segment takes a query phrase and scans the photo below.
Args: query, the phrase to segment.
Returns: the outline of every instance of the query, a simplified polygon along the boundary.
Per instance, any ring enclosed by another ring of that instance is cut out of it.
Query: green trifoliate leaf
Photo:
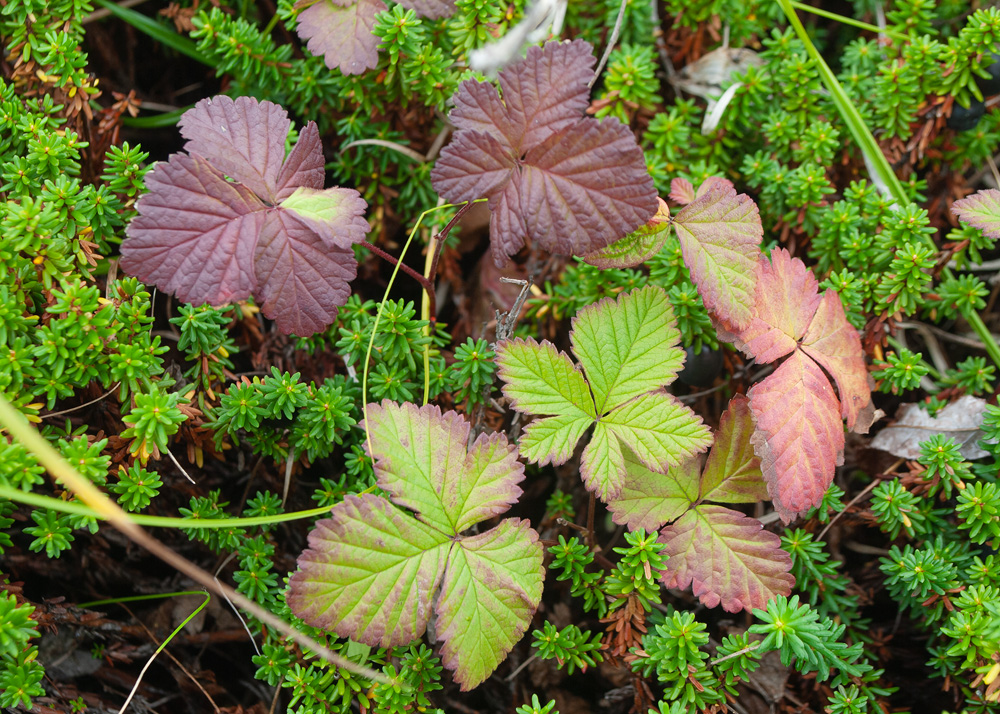
[[[443,641],[442,658],[444,665],[455,672],[455,679],[466,691],[484,681],[525,633],[541,597],[544,574],[541,549],[536,534],[524,520],[508,519],[490,531],[458,541],[450,555],[437,608],[439,639]]]
[[[299,571],[293,574],[287,602],[296,615],[310,624],[373,645],[387,647],[407,644],[423,634],[430,614],[431,598],[440,581],[451,543],[447,534],[421,523],[378,496],[367,494],[361,497],[349,496],[331,510],[330,518],[319,521],[309,536],[309,547],[299,558]]]
[[[698,500],[699,458],[691,458],[663,473],[648,469],[631,452],[625,455],[625,484],[618,498],[611,501],[608,505],[615,523],[625,525],[632,531],[642,528],[649,532],[656,531],[664,524],[679,518]]]
[[[443,413],[435,406],[398,405],[387,400],[380,405],[369,405],[367,421],[378,484],[394,502],[375,495],[349,496],[309,535],[309,548],[299,557],[299,570],[291,578],[287,602],[294,613],[309,624],[368,645],[391,646],[407,644],[423,634],[433,613],[438,619],[437,637],[444,642],[445,663],[465,690],[484,680],[524,633],[540,600],[544,575],[539,537],[525,522],[510,518],[485,534],[462,536],[461,531],[505,511],[518,497],[524,470],[503,434],[482,435],[468,448],[469,426],[456,412]],[[401,507],[416,510],[416,518]]]
[[[433,406],[419,408],[409,403],[401,405],[386,401],[383,406],[369,405],[368,415],[372,449],[378,457],[375,470],[379,487],[391,494],[393,502],[417,512],[421,520],[454,536],[480,521],[505,512],[522,494],[517,484],[523,479],[523,467],[517,460],[516,449],[499,434],[481,434],[469,449],[469,424],[456,412],[441,413],[440,408]]]
[[[503,391],[515,409],[524,413],[568,416],[594,419],[596,415],[590,391],[582,373],[565,353],[558,352],[553,344],[545,341],[539,344],[532,339],[523,340],[519,338],[504,343],[497,355],[498,374],[507,383]]]
[[[610,431],[629,447],[644,464],[652,468],[673,466],[709,447],[712,442],[711,432],[698,418],[692,419],[692,412],[675,397],[662,391],[657,391],[636,398],[608,414],[603,421]]]
[[[684,351],[678,347],[680,336],[666,292],[657,287],[649,286],[623,295],[614,300],[608,298],[581,310],[573,320],[571,339],[572,351],[578,358],[593,392],[597,413],[602,415],[632,398],[671,383],[684,363]]]
[[[626,451],[632,450],[650,469],[664,469],[708,447],[712,434],[692,411],[661,390],[674,379],[684,360],[684,352],[677,347],[680,337],[666,293],[659,287],[648,287],[587,307],[576,316],[570,337],[572,349],[584,370],[582,374],[567,354],[559,352],[550,343],[516,339],[497,346],[498,373],[505,384],[503,391],[517,411],[542,418],[529,426],[521,442],[521,451],[530,461],[560,463],[568,459],[585,429],[594,424],[594,435],[582,454],[581,471],[586,486],[606,502],[618,496],[624,482]]]

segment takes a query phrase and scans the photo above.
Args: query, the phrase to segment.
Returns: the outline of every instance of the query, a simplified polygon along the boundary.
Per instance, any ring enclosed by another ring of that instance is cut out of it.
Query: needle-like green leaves
[[[695,413],[661,389],[675,379],[685,357],[678,345],[680,338],[665,291],[657,287],[647,287],[582,309],[573,321],[570,346],[580,366],[549,343],[516,339],[497,347],[498,372],[505,383],[503,390],[516,410],[539,418],[527,427],[519,443],[521,453],[531,461],[560,464],[569,459],[584,431],[593,425],[594,433],[582,455],[581,470],[586,486],[606,502],[618,495],[624,482],[626,459],[630,453],[649,468],[668,467],[709,447],[712,435]]]

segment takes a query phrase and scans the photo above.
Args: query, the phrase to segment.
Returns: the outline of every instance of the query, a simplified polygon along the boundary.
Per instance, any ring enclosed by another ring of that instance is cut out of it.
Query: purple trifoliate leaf
[[[223,304],[248,298],[257,287],[253,258],[260,231],[266,217],[266,206],[246,186],[228,181],[203,158],[176,153],[166,162],[158,163],[146,178],[147,191],[136,204],[138,214],[128,226],[128,238],[121,246],[121,268],[185,302]]]
[[[338,69],[345,75],[356,75],[377,67],[379,38],[373,34],[376,14],[386,9],[385,3],[380,0],[360,0],[343,2],[339,0],[319,0],[301,12],[298,18],[297,32],[301,38],[307,42],[307,47],[314,55],[322,56],[328,69]]]
[[[188,153],[203,156],[215,168],[232,180],[243,184],[263,200],[272,205],[277,202],[278,181],[285,159],[285,140],[292,125],[285,110],[272,102],[261,102],[249,97],[232,98],[222,95],[201,100],[178,121],[178,128],[187,141],[184,148]]]
[[[334,322],[340,305],[345,304],[350,295],[349,282],[356,278],[356,263],[352,250],[323,239],[293,212],[278,209],[270,211],[261,231],[254,256],[258,285],[255,295],[265,316],[275,321],[278,329],[287,334],[308,335],[321,331]],[[355,235],[364,236],[364,230],[357,226]]]
[[[500,267],[530,239],[551,252],[573,255],[596,251],[640,227],[657,212],[656,194],[641,151],[629,129],[613,119],[602,121],[582,116],[587,104],[594,60],[590,46],[582,40],[529,49],[526,59],[501,71],[499,78],[503,96],[492,85],[474,81],[463,82],[456,95],[451,120],[459,131],[442,152],[432,172],[432,183],[442,197],[454,203],[486,197],[491,211],[491,233],[494,261]]]
[[[351,245],[364,239],[368,226],[363,217],[367,204],[354,189],[323,189],[323,155],[316,124],[307,124],[287,159],[283,152],[290,125],[286,112],[276,105],[247,98],[214,97],[200,102],[180,120],[190,155],[178,154],[156,167],[146,180],[149,191],[137,203],[138,216],[130,223],[122,249],[122,268],[189,303],[219,305],[253,296],[281,331],[306,336],[329,326],[349,295],[348,283],[356,276],[356,263]]]

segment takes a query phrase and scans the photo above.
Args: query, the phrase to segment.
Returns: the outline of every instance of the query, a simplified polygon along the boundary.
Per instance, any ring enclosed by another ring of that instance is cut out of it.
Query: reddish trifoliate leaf
[[[455,672],[455,679],[464,691],[474,688],[488,677],[525,633],[541,598],[544,576],[542,553],[537,534],[525,520],[507,519],[494,529],[459,540],[451,552],[443,581],[437,609],[438,639],[443,642],[441,653],[444,666]]]
[[[691,203],[682,209],[674,219],[674,226],[681,246],[683,257],[707,309],[730,329],[741,329],[749,324],[754,314],[759,246],[763,233],[757,206],[747,195],[737,193],[730,183],[719,180],[713,183]]]
[[[400,405],[386,401],[381,405],[369,405],[366,426],[371,435],[371,447],[379,457],[374,467],[379,487],[391,494],[394,502],[417,512],[419,519],[438,528],[447,527],[450,534],[455,535],[481,521],[505,512],[523,493],[517,484],[524,478],[523,465],[518,461],[516,448],[500,434],[480,434],[471,447],[467,447],[470,429],[469,423],[453,410],[443,414],[438,406],[430,405],[420,408],[411,403]]]
[[[614,522],[626,526],[631,530],[642,528],[649,532],[657,530],[664,524],[674,520],[684,514],[699,498],[700,461],[697,457],[688,459],[677,466],[666,469],[664,473],[652,470],[643,465],[634,454],[626,453],[624,457],[626,474],[624,485],[619,496],[608,503]]]
[[[845,418],[848,428],[865,434],[871,423],[856,424],[858,417],[871,400],[868,372],[865,366],[860,338],[856,329],[847,321],[839,295],[833,291],[826,291],[800,344],[801,349],[823,367],[834,377],[842,407],[841,414]]]
[[[331,69],[339,68],[342,73],[348,75],[360,74],[377,66],[379,38],[373,34],[376,14],[386,9],[385,3],[380,0],[319,0],[302,11],[298,18],[297,34],[307,43],[307,48],[315,55],[323,57],[327,67]]]
[[[551,344],[517,339],[498,345],[496,359],[505,395],[519,412],[545,418],[530,425],[520,441],[521,453],[531,461],[560,463],[568,459],[584,431],[594,424],[594,433],[582,455],[581,473],[588,488],[606,502],[617,496],[624,482],[625,454],[630,450],[649,468],[665,468],[707,448],[712,436],[698,416],[660,389],[674,380],[685,356],[677,346],[680,338],[666,294],[661,288],[650,286],[586,307],[574,318],[570,343],[584,373],[579,372],[568,355],[557,351]]]
[[[688,204],[695,200],[695,190],[693,185],[689,180],[682,178],[673,178],[671,182],[669,197],[677,203],[683,206]]]
[[[201,156],[230,179],[244,185],[268,204],[278,203],[300,186],[317,189],[322,187],[324,176],[323,156],[317,127],[311,122],[301,133],[295,148],[286,162],[285,155],[285,140],[291,128],[291,122],[284,108],[270,102],[260,102],[249,97],[240,97],[234,100],[224,95],[200,101],[178,121],[178,129],[188,141],[184,147],[189,153]]]
[[[735,190],[735,187],[731,181],[722,177],[712,176],[706,179],[698,188],[696,192],[691,182],[683,178],[672,179],[671,184],[670,198],[683,206],[688,204],[701,197],[711,189],[716,186],[723,186]]]
[[[597,251],[583,256],[584,260],[589,264],[602,269],[617,269],[633,267],[646,261],[658,253],[669,237],[670,225],[670,209],[663,200],[658,198],[659,207],[657,213],[645,224],[626,236]]]
[[[854,431],[866,432],[873,419],[868,378],[858,333],[847,321],[838,295],[831,293],[820,296],[815,278],[801,261],[793,258],[783,248],[772,251],[771,260],[761,259],[755,304],[755,315],[746,328],[734,334],[719,330],[720,336],[732,340],[749,355],[764,363],[792,354],[775,372],[749,392],[758,431],[752,439],[771,495],[780,514],[787,520],[817,504],[831,481],[835,466],[842,461],[843,433],[841,414]],[[823,369],[832,376],[839,390],[839,401]]]
[[[954,202],[952,206],[952,212],[956,214],[962,222],[983,230],[985,235],[993,239],[1000,239],[1000,190],[994,189],[986,189]]]
[[[750,406],[758,428],[752,439],[770,495],[778,512],[786,522],[820,502],[832,480],[835,467],[843,462],[844,432],[839,403],[828,380],[819,366],[801,351],[796,350],[777,370],[749,390]]]
[[[367,644],[385,646],[406,644],[423,634],[433,613],[446,667],[454,670],[456,680],[467,690],[485,679],[525,632],[540,601],[544,576],[543,553],[537,534],[523,520],[509,519],[483,534],[463,536],[461,531],[505,511],[521,492],[517,485],[524,475],[515,450],[502,434],[482,435],[468,448],[469,425],[455,411],[444,414],[435,406],[398,405],[387,400],[381,405],[368,405],[368,428],[378,484],[393,501],[375,495],[350,496],[332,509],[330,518],[319,522],[299,560],[299,571],[292,576],[287,601],[293,612],[309,624]],[[401,508],[414,509],[416,517]]]
[[[661,575],[666,587],[685,588],[690,584],[695,595],[708,607],[722,606],[727,612],[750,611],[755,608],[764,608],[768,600],[778,595],[789,595],[795,582],[790,572],[791,558],[780,546],[780,537],[764,529],[759,521],[722,506],[703,504],[690,510],[675,523],[663,529],[659,540],[665,544],[663,554],[668,555],[667,568]]]
[[[529,48],[526,59],[499,72],[503,100],[494,86],[469,80],[460,85],[451,119],[458,129],[451,143],[445,147],[432,172],[433,185],[442,197],[455,203],[486,197],[491,211],[491,235],[494,260],[500,268],[529,240],[554,253],[578,255],[594,252],[640,227],[656,213],[656,194],[641,151],[629,129],[612,119],[602,121],[582,116],[588,102],[588,90],[594,59],[590,45],[580,40],[568,43],[547,43],[544,48]]]
[[[620,494],[607,504],[615,522],[626,525],[632,530],[641,527],[651,531],[679,517],[689,508],[705,500],[733,503],[753,503],[768,497],[757,457],[750,441],[754,426],[747,397],[740,395],[731,400],[729,409],[723,413],[716,439],[701,473],[699,460],[695,458],[686,460],[676,467],[652,469],[643,464],[630,452],[624,455],[625,469],[624,485]]]
[[[748,398],[738,394],[730,402],[729,407],[722,415],[713,446],[703,469],[699,496],[703,499],[725,503],[755,503],[766,499],[768,494],[761,470],[759,458],[755,454],[751,441],[755,427]]]
[[[387,647],[407,644],[424,633],[431,610],[431,599],[441,579],[448,554],[453,546],[449,535],[424,524],[403,512],[381,497],[368,494],[361,496],[348,496],[331,510],[330,517],[318,522],[308,538],[308,548],[298,559],[299,570],[291,576],[287,603],[294,613],[309,624],[370,645]]]
[[[760,256],[753,317],[745,328],[736,332],[736,346],[762,363],[769,363],[796,350],[798,339],[803,337],[819,305],[818,283],[810,270],[799,259],[793,259],[785,249],[772,250],[770,262],[765,256]]]
[[[121,268],[188,303],[224,304],[253,296],[283,332],[305,336],[329,327],[349,295],[348,283],[356,276],[356,264],[351,245],[363,239],[369,227],[363,218],[366,203],[354,189],[323,189],[323,156],[316,124],[308,123],[287,159],[283,151],[290,124],[286,112],[276,105],[244,97],[236,100],[222,96],[201,101],[180,119],[190,155],[176,154],[156,166],[147,179],[148,192],[137,203],[138,216],[130,223],[122,250]]]

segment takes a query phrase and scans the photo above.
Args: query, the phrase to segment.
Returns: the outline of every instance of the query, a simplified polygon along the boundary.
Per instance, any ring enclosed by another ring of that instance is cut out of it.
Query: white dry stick
[[[495,42],[472,51],[469,55],[469,67],[489,77],[493,77],[502,69],[520,56],[525,45],[536,43],[551,34],[558,35],[565,15],[567,0],[537,0],[527,10],[518,24],[508,30],[506,34]]]

